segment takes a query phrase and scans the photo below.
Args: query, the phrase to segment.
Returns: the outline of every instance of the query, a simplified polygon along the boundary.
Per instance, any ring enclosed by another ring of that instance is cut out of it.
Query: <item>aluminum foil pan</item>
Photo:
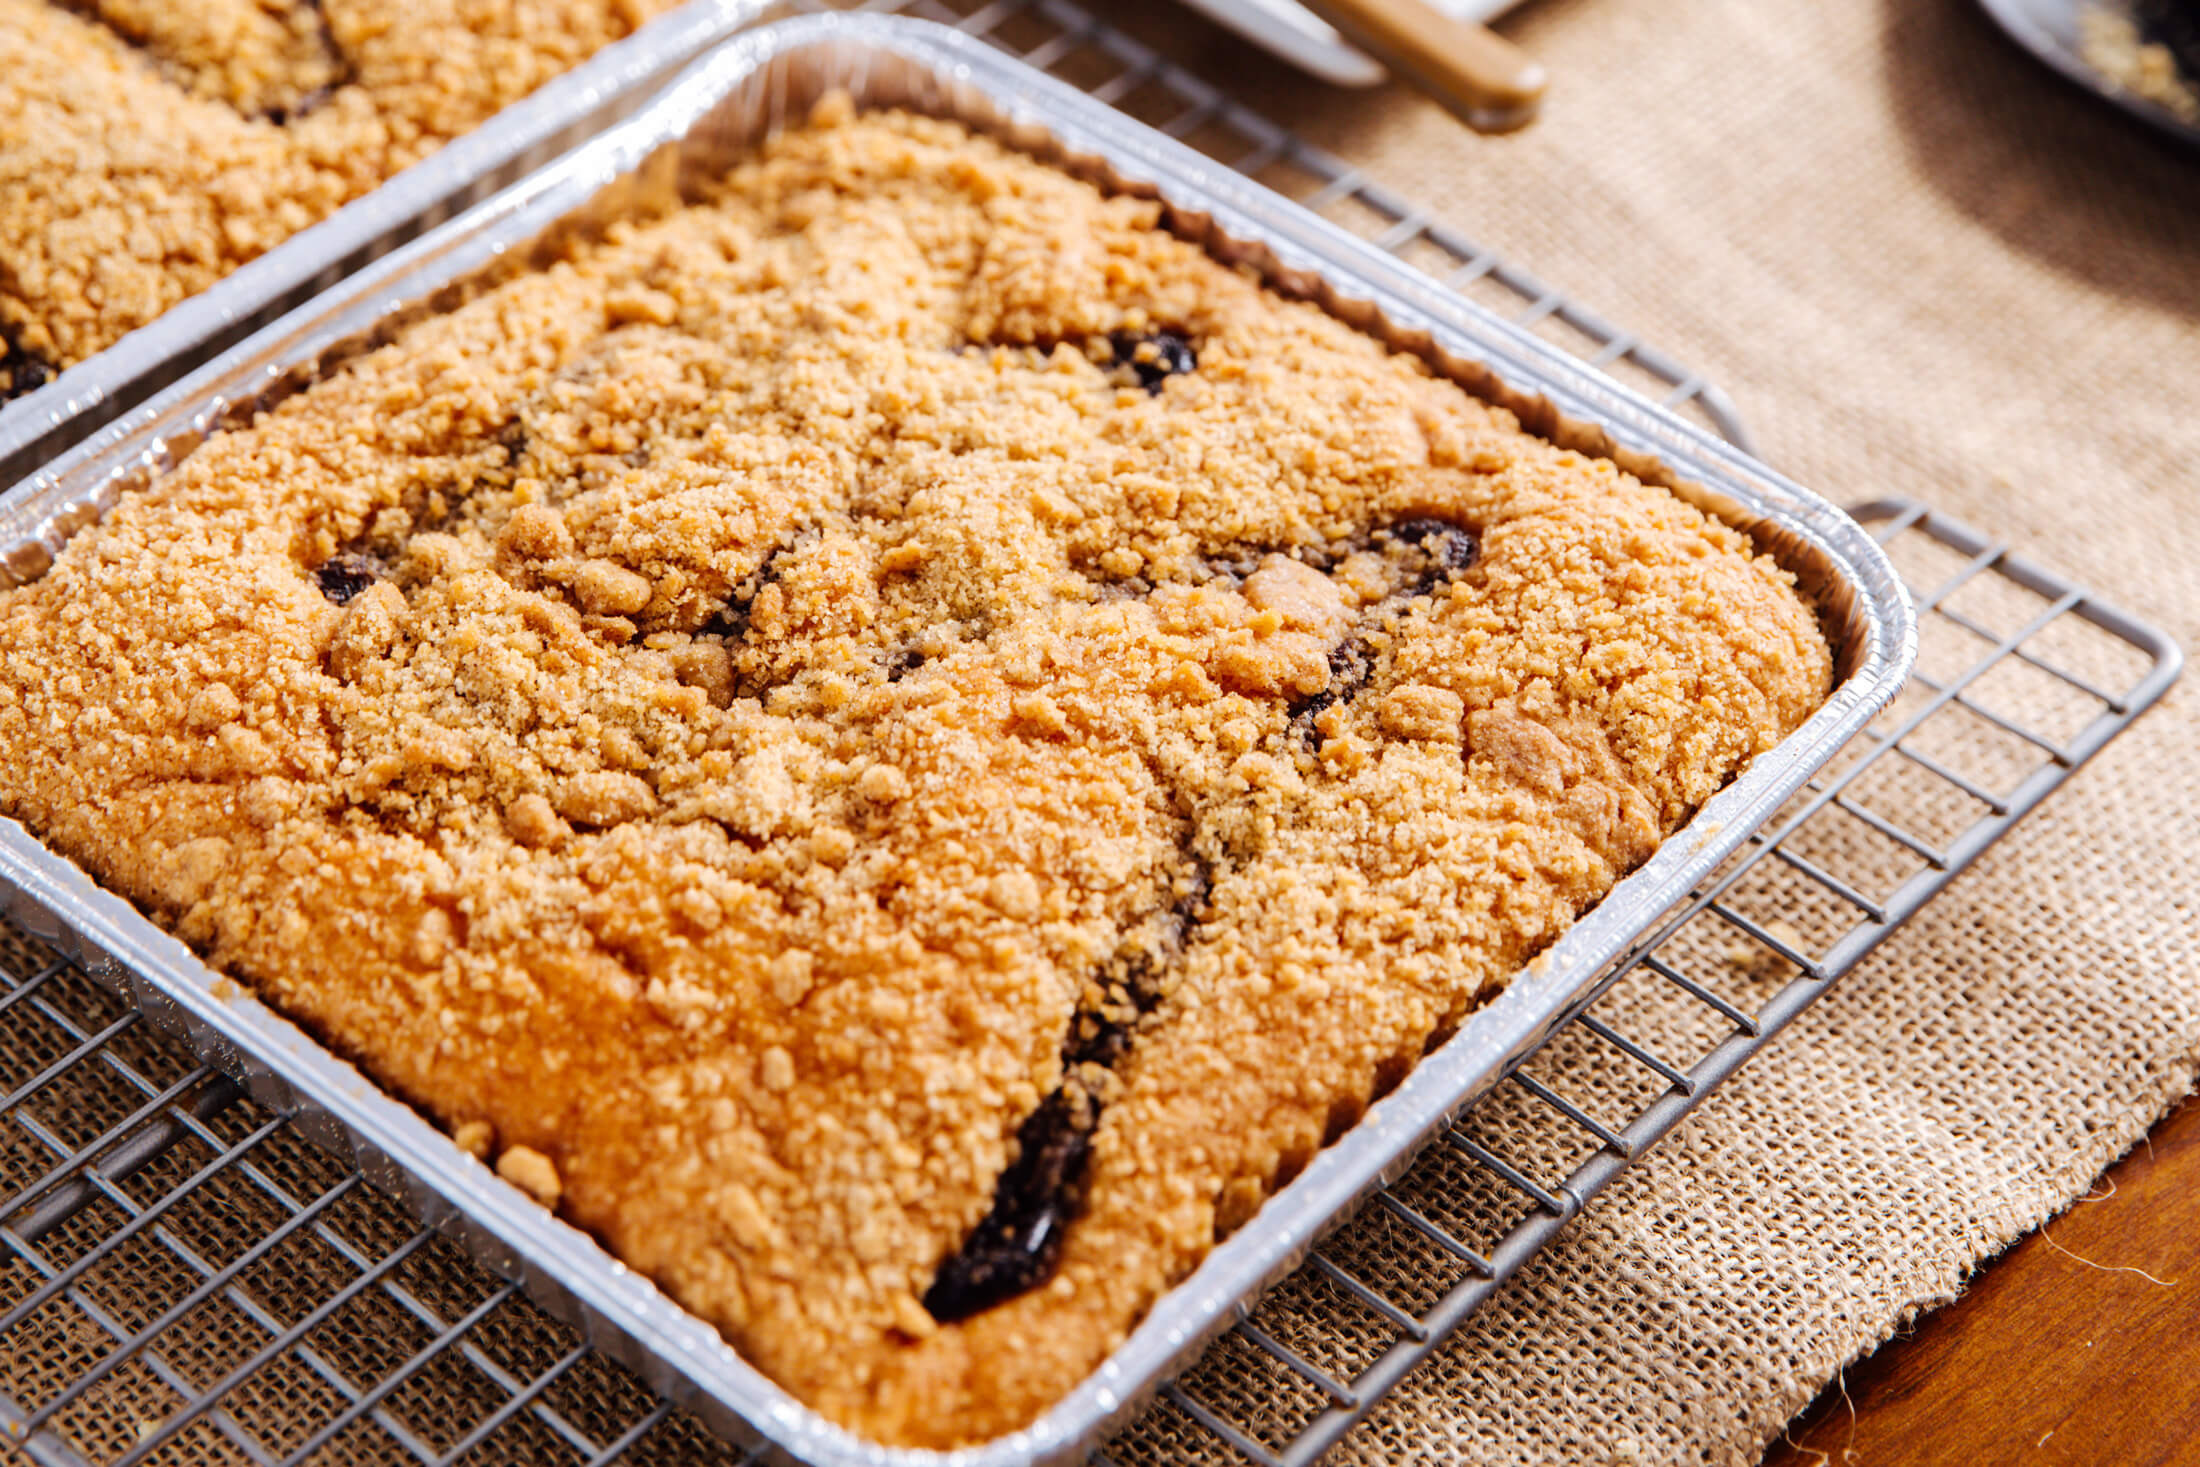
[[[13,483],[133,404],[356,269],[633,112],[685,64],[756,18],[771,0],[692,0],[593,57],[382,185],[39,388],[0,408],[0,488]]]
[[[68,533],[191,450],[209,430],[268,403],[478,282],[525,265],[537,249],[717,174],[748,145],[830,88],[848,88],[863,106],[902,106],[962,120],[1109,188],[1160,198],[1170,228],[1431,363],[1558,442],[1612,458],[1741,527],[1801,578],[1837,650],[1839,682],[1829,702],[1787,741],[1750,767],[1262,1209],[1153,1309],[1118,1351],[1030,1428],[949,1455],[882,1448],[826,1423],[743,1362],[718,1336],[595,1245],[506,1186],[414,1113],[202,964],[185,947],[14,825],[0,821],[0,882],[14,918],[126,990],[147,1012],[362,1169],[671,1398],[742,1444],[768,1443],[774,1456],[842,1467],[997,1467],[1069,1459],[1102,1437],[1285,1272],[1376,1183],[1399,1173],[1426,1139],[1591,997],[1609,964],[1754,831],[1895,694],[1915,655],[1915,620],[1893,570],[1861,527],[1830,505],[1564,354],[1466,303],[1406,266],[1215,163],[962,35],[917,21],[824,15],[755,30],[720,47],[634,118],[333,289],[60,461],[43,481],[0,498],[0,544],[7,579],[39,575]]]

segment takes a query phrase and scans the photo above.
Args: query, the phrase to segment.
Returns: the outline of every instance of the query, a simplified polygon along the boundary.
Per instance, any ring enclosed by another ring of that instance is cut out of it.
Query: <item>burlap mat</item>
[[[2053,82],[1957,0],[1823,6],[1807,0],[1539,0],[1507,24],[1559,79],[1545,120],[1508,140],[1474,139],[1411,95],[1324,93],[1152,0],[1118,19],[1730,389],[1767,459],[1838,498],[1912,493],[1992,528],[2189,640],[2200,625],[2200,505],[2179,496],[2200,461],[2200,164]],[[2189,1086],[2200,1047],[2200,986],[2193,695],[2177,692],[1610,1190],[1335,1454],[1342,1461],[1748,1462],[1844,1363],[1959,1286],[1968,1270],[2069,1201]],[[36,1402],[107,1349],[83,1318],[58,1308],[0,1345],[0,1391]],[[314,1334],[313,1345],[357,1380],[376,1379],[430,1337],[425,1325],[373,1295]],[[66,1423],[89,1454],[110,1461],[177,1403],[173,1388],[133,1362]],[[280,1451],[338,1408],[313,1377],[286,1360],[228,1399],[232,1419]],[[456,1365],[414,1379],[390,1404],[433,1451],[453,1445],[505,1395]],[[210,1384],[262,1337],[217,1300],[166,1337],[175,1384]],[[648,1395],[618,1371],[588,1364],[548,1398],[601,1442],[644,1416]],[[471,1338],[522,1381],[567,1348],[563,1330],[514,1299]],[[266,1227],[268,1199],[242,1186],[194,1200],[176,1224],[217,1260]],[[190,1280],[152,1252],[101,1270],[103,1308],[130,1324],[151,1317]],[[1416,1203],[1445,1221],[1494,1217],[1487,1177],[1431,1163],[1406,1184]],[[439,1242],[406,1263],[401,1281],[452,1316],[491,1286]],[[255,1270],[278,1317],[347,1269],[309,1240]],[[1651,995],[1629,1011],[1638,1039],[1685,1057],[1715,1038],[1700,1006]],[[1195,1387],[1256,1421],[1283,1387],[1225,1351],[1195,1372]],[[301,1200],[342,1184],[342,1170],[281,1130],[256,1159]],[[1450,1281],[1358,1237],[1353,1261],[1401,1301],[1426,1303]],[[369,1257],[410,1232],[393,1205],[359,1192],[331,1216]],[[0,1035],[0,1091],[34,1074],[67,1046],[21,1021]],[[1114,1449],[1123,1462],[1170,1463],[1214,1447],[1158,1418]],[[572,1460],[525,1414],[467,1460]],[[1608,1056],[1562,1038],[1544,1073],[1579,1094],[1615,1078]],[[1477,1114],[1510,1155],[1539,1151],[1534,1108],[1501,1100]],[[646,1439],[639,1460],[689,1462],[722,1454],[678,1417]],[[329,1461],[411,1460],[365,1422],[331,1445]],[[87,1139],[120,1113],[88,1096],[40,1103]],[[161,1460],[233,1461],[236,1448],[202,1424]],[[31,1178],[42,1154],[0,1147],[0,1193]],[[118,1220],[86,1213],[56,1247],[88,1247]],[[153,1195],[196,1162],[181,1152],[134,1185]],[[108,1021],[107,1000],[76,986],[86,1029]],[[150,1045],[131,1062],[166,1078],[174,1054]],[[20,1270],[0,1270],[0,1307],[31,1283]],[[226,1136],[258,1122],[249,1107],[223,1118]],[[1345,1357],[1384,1341],[1334,1341]],[[19,975],[36,957],[0,952]]]
[[[1506,25],[1557,77],[1545,119],[1510,139],[1472,139],[1416,97],[1323,94],[1214,40],[1191,57],[1255,104],[1727,386],[1768,461],[1841,500],[1910,493],[1969,518],[2112,594],[2189,645],[2200,625],[2200,410],[2200,161],[2063,85],[2004,40],[1968,1],[1536,0]],[[2200,772],[2189,683],[2115,745],[1612,1189],[1336,1454],[1339,1460],[1749,1462],[1843,1365],[1960,1288],[1967,1271],[2067,1204],[2191,1085],[2200,1046]]]

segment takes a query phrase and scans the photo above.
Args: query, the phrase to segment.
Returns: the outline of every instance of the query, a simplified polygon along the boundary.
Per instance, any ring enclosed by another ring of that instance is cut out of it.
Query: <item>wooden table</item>
[[[2071,1209],[1979,1271],[1964,1294],[1847,1371],[1795,1423],[1765,1459],[1765,1467],[1842,1467],[1846,1464],[1991,1464],[2022,1462],[2160,1467],[2200,1462],[2200,1098],[2183,1104]]]

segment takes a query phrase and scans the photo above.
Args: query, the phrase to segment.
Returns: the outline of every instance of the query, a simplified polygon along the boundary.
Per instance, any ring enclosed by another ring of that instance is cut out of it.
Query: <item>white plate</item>
[[[1981,0],[1982,8],[2010,36],[2054,69],[2134,116],[2152,124],[2189,145],[2200,147],[2200,126],[2184,120],[2161,105],[2123,89],[2098,72],[2084,57],[2080,32],[2080,12],[2090,6],[2082,0]],[[1190,0],[1204,10],[1208,0]],[[1222,0],[1234,4],[1241,0]]]
[[[1380,64],[1346,42],[1332,26],[1292,0],[1184,0],[1190,6],[1288,62],[1335,86],[1368,87],[1384,82],[1388,74]],[[1424,0],[1434,8],[1460,20],[1478,24],[1511,9],[1521,0]]]

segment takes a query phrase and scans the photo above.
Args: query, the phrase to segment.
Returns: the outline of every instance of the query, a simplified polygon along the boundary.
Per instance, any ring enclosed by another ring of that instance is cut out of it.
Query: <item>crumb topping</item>
[[[418,0],[396,7],[378,0],[0,0],[0,400],[33,389],[349,202],[674,4],[677,0]]]
[[[486,291],[197,450],[0,604],[0,805],[411,1100],[697,1312],[804,1401],[880,1441],[941,1447],[1024,1425],[1095,1366],[1169,1286],[1715,790],[1824,701],[1830,660],[1812,612],[1744,536],[1606,463],[1556,449],[1425,368],[1163,233],[1155,213],[937,121],[837,109],[764,145],[703,202],[640,221]]]

